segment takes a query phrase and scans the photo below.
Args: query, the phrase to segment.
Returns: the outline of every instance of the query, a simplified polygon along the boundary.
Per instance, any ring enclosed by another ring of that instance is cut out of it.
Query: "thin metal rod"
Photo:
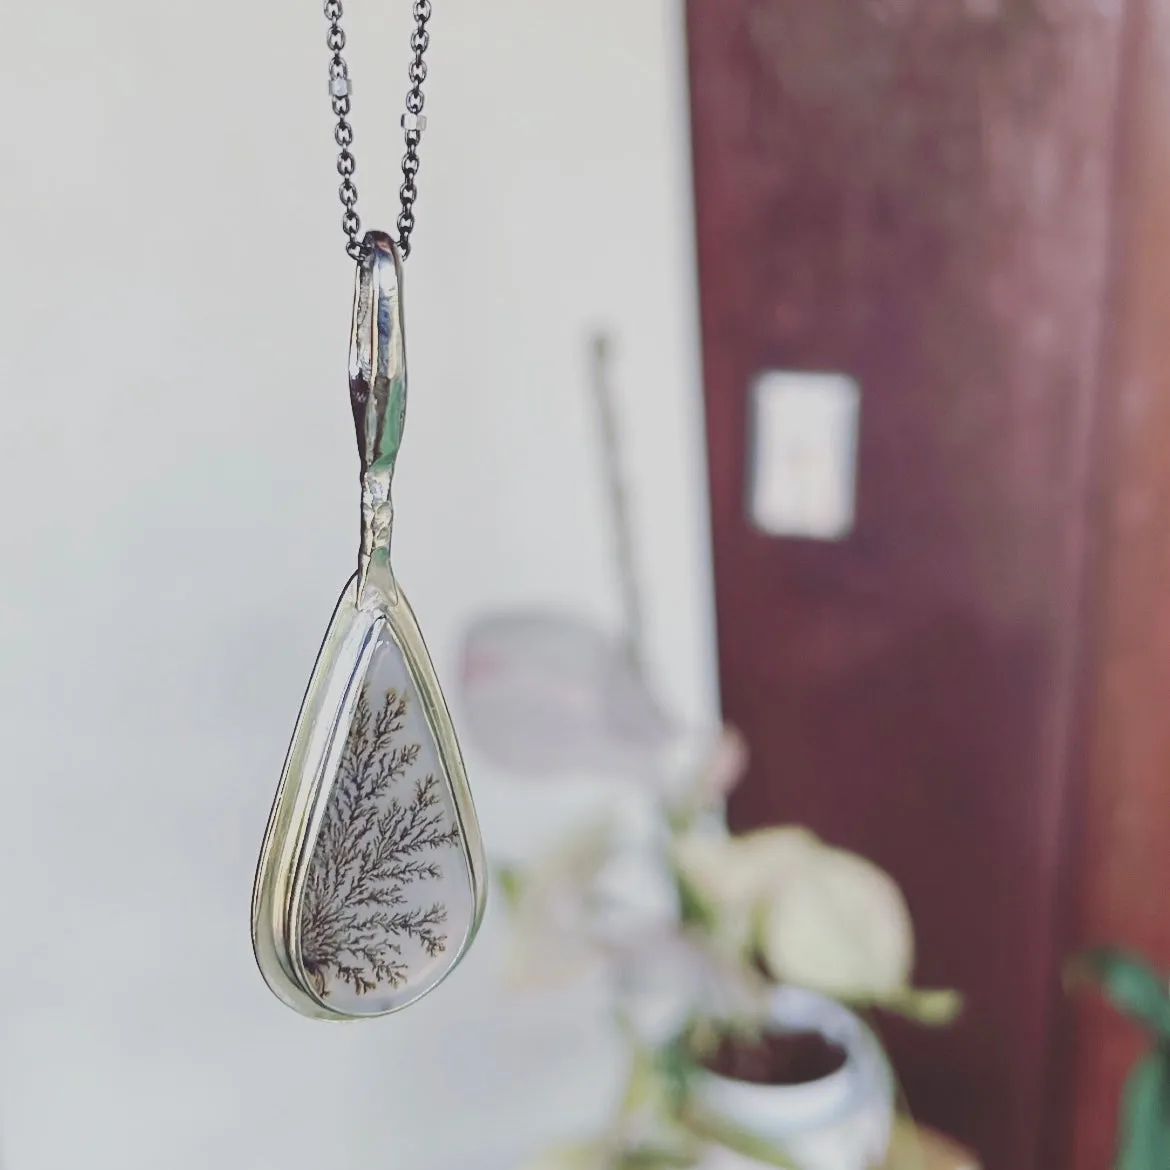
[[[614,389],[612,382],[612,342],[607,334],[599,331],[591,340],[591,368],[593,393],[599,421],[601,454],[610,516],[615,564],[623,610],[623,637],[628,655],[640,673],[645,669],[644,618],[642,594],[635,561],[633,523],[628,485],[625,473]]]

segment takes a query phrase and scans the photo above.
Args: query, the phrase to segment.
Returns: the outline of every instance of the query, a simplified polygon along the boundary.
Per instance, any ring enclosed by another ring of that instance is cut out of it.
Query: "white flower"
[[[514,932],[507,972],[515,984],[530,986],[555,984],[579,976],[583,970],[603,957],[595,937],[591,901],[592,887],[611,855],[614,829],[608,818],[587,823],[563,842],[561,848],[540,860],[522,875],[508,870],[504,888],[510,888]]]
[[[633,825],[615,815],[584,824],[522,873],[504,869],[499,878],[510,899],[513,922],[513,942],[509,970],[515,983],[524,985],[560,983],[651,938],[674,934],[679,924],[678,896],[671,869],[652,840],[644,839]]]
[[[715,932],[743,949],[758,949],[773,978],[857,1002],[887,1001],[905,997],[913,962],[913,930],[908,910],[897,884],[879,868],[851,853],[827,846],[806,829],[785,827],[762,830],[739,838],[695,834],[678,842],[674,858],[684,879],[716,918]]]
[[[745,738],[735,729],[728,726],[723,728],[700,775],[697,795],[701,804],[722,806],[738,786],[747,770],[750,759],[749,749]]]
[[[638,942],[659,932],[674,930],[679,922],[678,892],[669,866],[659,851],[644,843],[636,842],[629,846],[616,848],[596,874],[588,892],[593,913],[593,928],[598,938],[619,947],[627,941]]]
[[[740,963],[729,961],[705,944],[703,938],[677,931],[645,936],[615,953],[614,973],[615,985],[625,1021],[643,1046],[652,1051],[677,1038],[690,1023],[702,1018],[755,1021],[765,1017],[769,999],[765,981]]]
[[[754,911],[791,869],[799,867],[802,858],[809,850],[821,847],[812,833],[800,828],[773,828],[740,837],[711,833],[693,833],[675,843],[675,860],[681,874],[705,903],[718,912],[736,915]]]
[[[761,919],[759,944],[772,977],[854,1002],[879,1002],[897,998],[909,985],[914,959],[913,929],[908,909],[897,884],[878,867],[852,853],[822,846],[805,851],[800,861],[769,894]]]

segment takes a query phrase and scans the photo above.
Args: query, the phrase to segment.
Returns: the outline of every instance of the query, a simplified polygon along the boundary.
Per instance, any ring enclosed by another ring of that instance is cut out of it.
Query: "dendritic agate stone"
[[[348,1016],[382,1015],[414,1001],[440,981],[463,952],[477,921],[477,898],[459,813],[443,768],[441,753],[400,647],[385,626],[373,647],[364,681],[357,683],[357,695],[307,872],[298,918],[299,964],[313,993],[330,1009]]]

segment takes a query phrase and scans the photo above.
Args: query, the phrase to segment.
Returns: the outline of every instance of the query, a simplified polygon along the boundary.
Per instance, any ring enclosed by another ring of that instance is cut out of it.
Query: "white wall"
[[[5,1170],[271,1170],[506,1169],[512,1155],[587,1122],[604,1105],[609,1045],[594,996],[518,1003],[495,986],[500,921],[455,980],[415,1011],[382,1024],[336,1030],[296,1019],[265,992],[251,960],[246,919],[255,854],[303,685],[332,604],[354,560],[357,467],[343,376],[352,269],[341,248],[319,2],[5,0],[0,48],[0,532],[0,734],[4,803],[0,827],[0,1125]],[[692,718],[710,717],[713,701],[680,4],[663,0],[437,0],[416,254],[408,267],[412,405],[397,488],[396,563],[447,675],[465,622],[484,607],[544,602],[615,615],[585,385],[584,332],[595,322],[617,329],[655,664],[671,699]],[[406,59],[407,1],[353,0],[349,17],[362,209],[371,225],[392,225]],[[480,767],[479,798],[489,842],[541,834],[533,800]]]

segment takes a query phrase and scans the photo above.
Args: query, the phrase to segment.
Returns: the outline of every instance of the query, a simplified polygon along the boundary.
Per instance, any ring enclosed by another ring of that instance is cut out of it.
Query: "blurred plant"
[[[649,771],[643,793],[654,812],[652,832],[630,835],[617,815],[574,827],[559,843],[530,865],[500,869],[496,885],[506,897],[514,928],[510,976],[520,986],[547,986],[600,968],[610,983],[615,1018],[629,1046],[630,1082],[612,1128],[590,1146],[570,1148],[536,1164],[542,1170],[629,1170],[692,1165],[710,1133],[693,1123],[686,1110],[686,1077],[730,1035],[750,1043],[767,1029],[770,990],[779,982],[817,991],[856,1009],[880,1007],[931,1025],[952,1020],[960,1004],[954,992],[918,990],[911,985],[914,949],[911,918],[900,890],[889,876],[860,856],[829,846],[804,828],[772,828],[733,838],[724,827],[724,802],[746,770],[747,748],[735,731],[724,730],[705,765],[679,783],[664,782],[662,772]],[[479,675],[466,696],[474,708],[478,688],[492,683]],[[720,1140],[745,1145],[747,1135],[721,1135]]]
[[[594,345],[595,382],[626,628],[615,638],[574,617],[516,614],[484,619],[465,640],[462,675],[464,711],[477,743],[496,763],[533,778],[594,772],[636,783],[648,813],[640,832],[632,833],[616,813],[575,827],[532,865],[502,868],[496,883],[506,896],[514,926],[512,976],[523,984],[546,984],[600,968],[608,978],[616,1021],[629,1046],[629,1082],[611,1127],[593,1142],[547,1154],[529,1170],[653,1170],[694,1165],[712,1139],[768,1164],[788,1164],[747,1135],[714,1131],[688,1107],[688,1076],[729,1037],[751,1043],[767,1030],[772,989],[781,982],[820,992],[855,1008],[881,1007],[929,1024],[948,1022],[960,1007],[956,994],[912,988],[913,930],[905,900],[891,877],[855,854],[831,847],[803,828],[771,828],[735,838],[726,829],[725,804],[748,768],[748,746],[735,730],[723,729],[698,768],[682,765],[685,738],[680,722],[669,717],[646,677],[630,523],[607,370],[608,345]]]
[[[1151,1041],[1150,1050],[1131,1073],[1124,1090],[1119,1119],[1119,1147],[1114,1170],[1162,1170],[1170,1164],[1170,981],[1137,956],[1111,947],[1093,950],[1073,962],[1068,973],[1071,985],[1095,984],[1110,1004],[1141,1027]]]

